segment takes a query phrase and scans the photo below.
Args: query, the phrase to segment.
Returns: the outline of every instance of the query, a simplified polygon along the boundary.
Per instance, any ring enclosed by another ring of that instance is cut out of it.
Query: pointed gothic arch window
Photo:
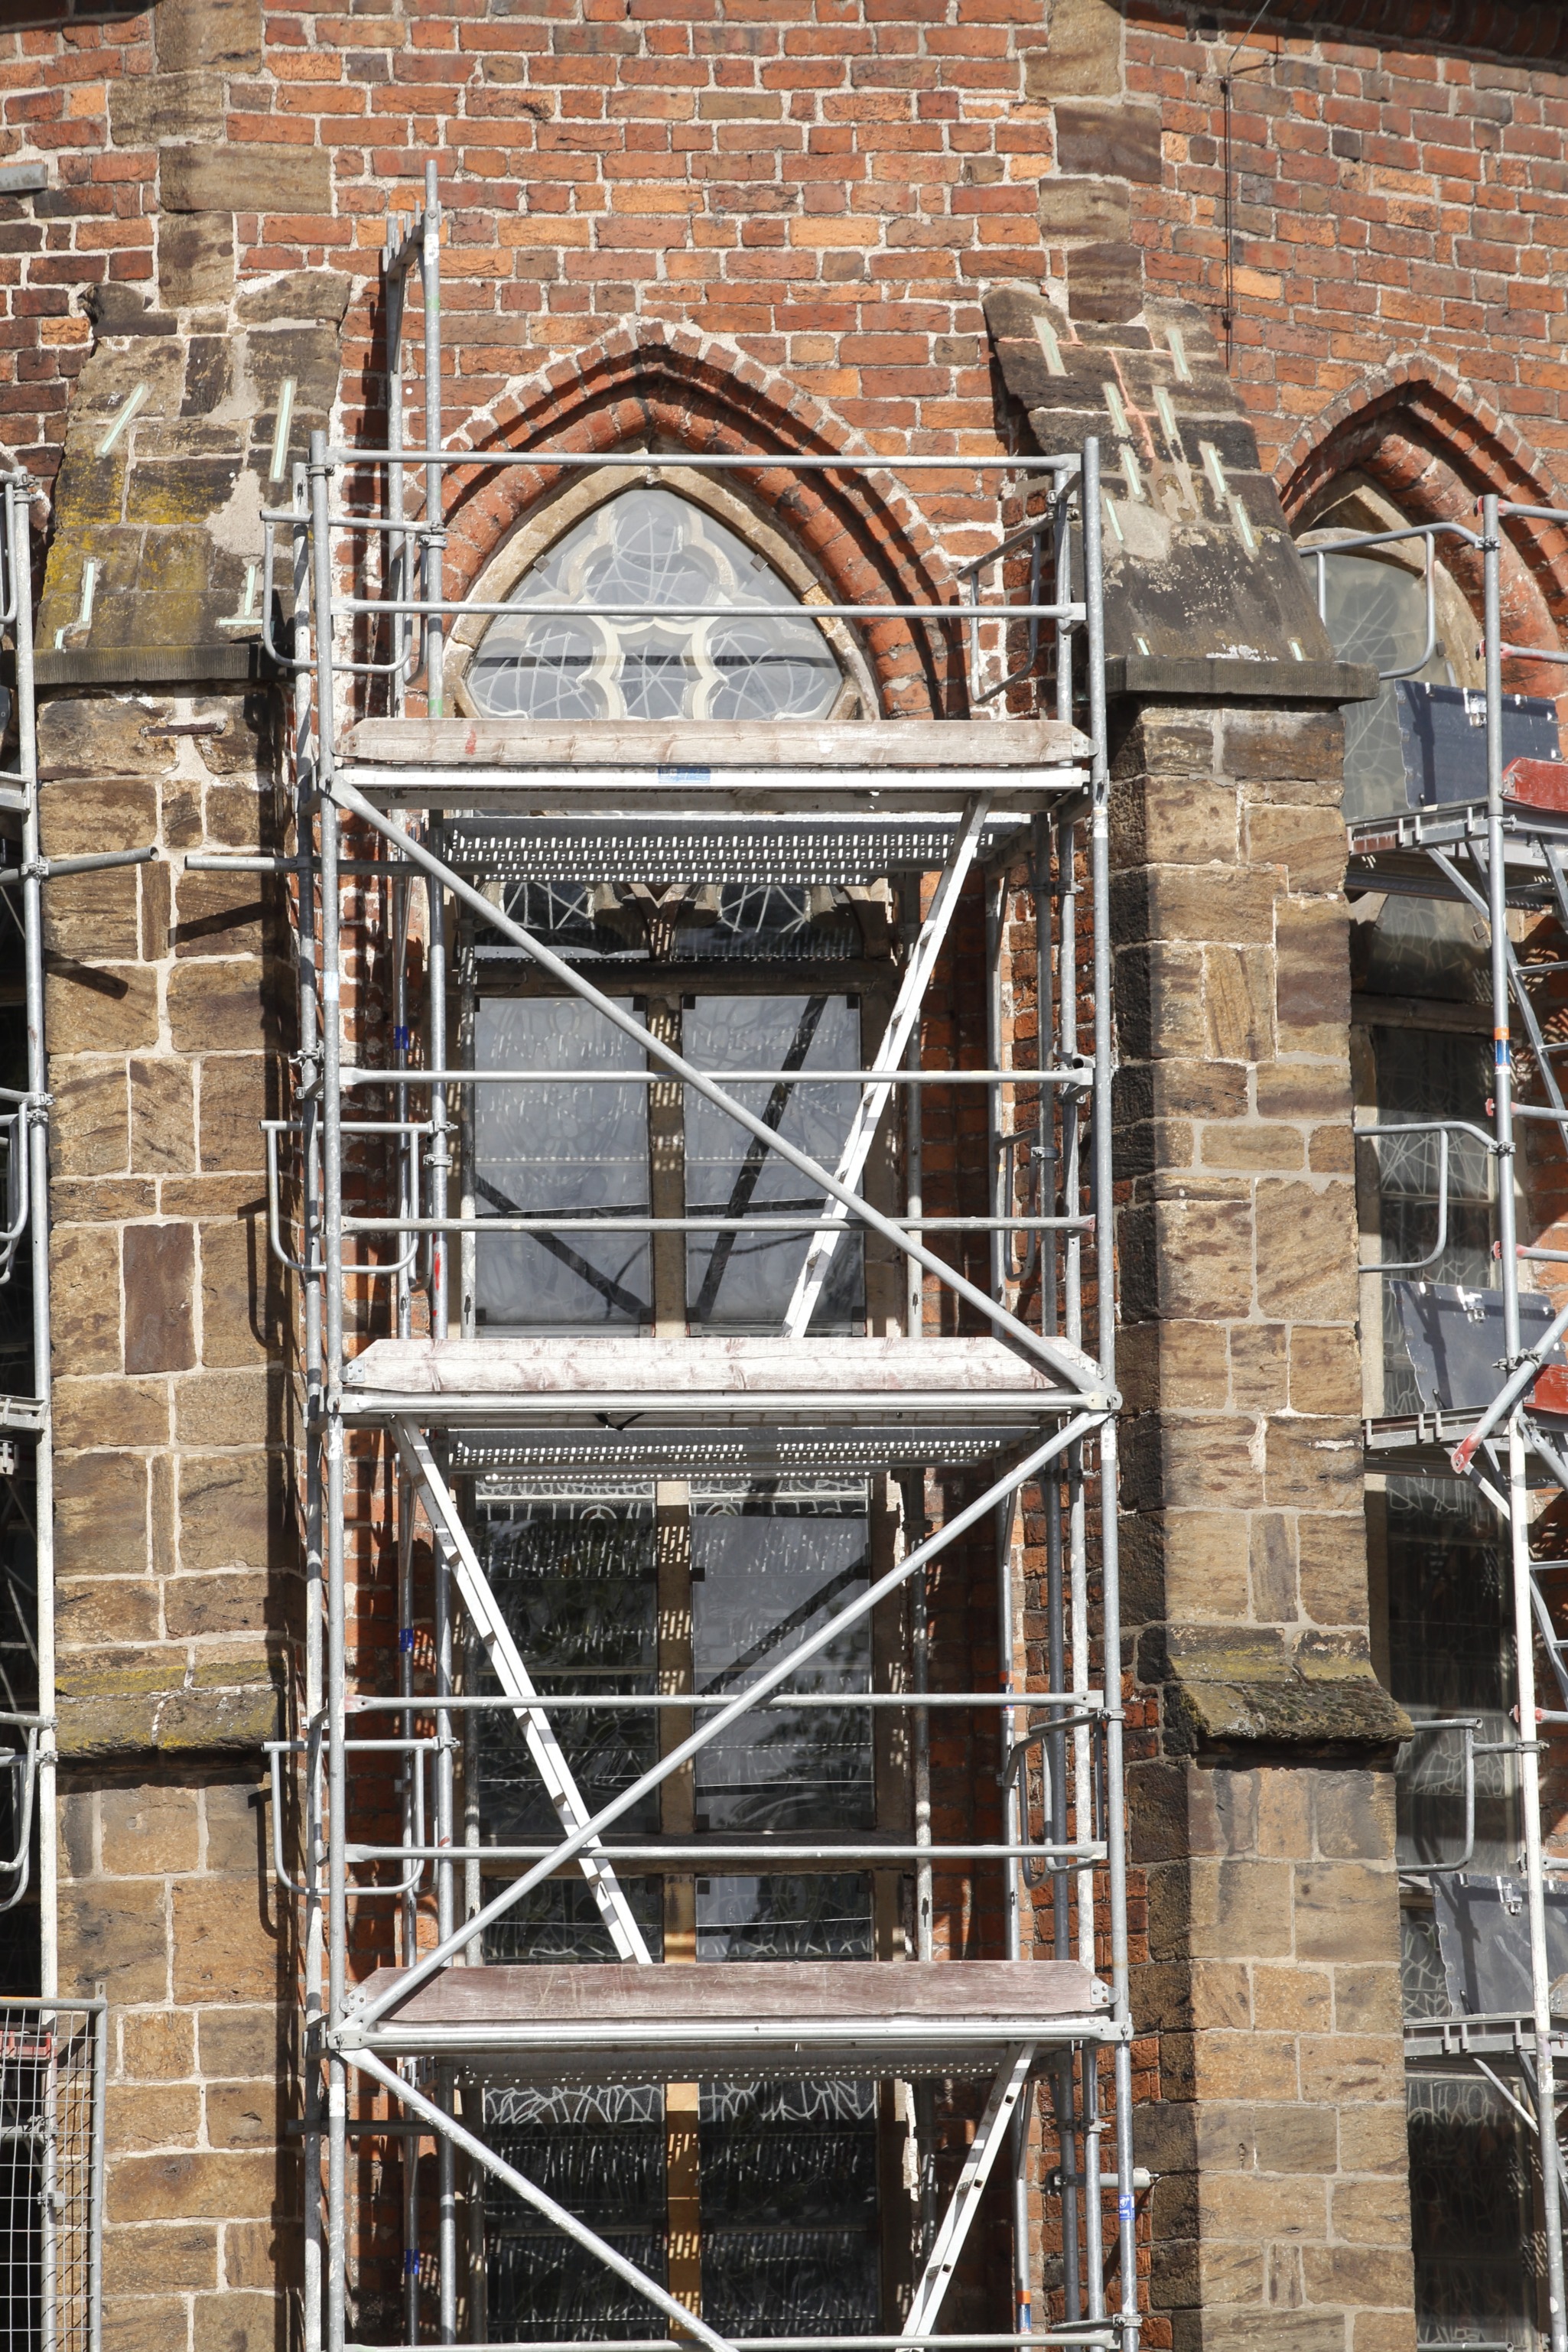
[[[691,719],[743,721],[826,717],[845,687],[845,672],[821,625],[807,619],[799,596],[765,558],[718,516],[667,488],[638,486],[609,498],[566,530],[526,569],[510,595],[514,611],[492,619],[476,647],[464,678],[468,698],[482,715],[550,721]],[[624,607],[655,607],[638,618],[620,615]]]

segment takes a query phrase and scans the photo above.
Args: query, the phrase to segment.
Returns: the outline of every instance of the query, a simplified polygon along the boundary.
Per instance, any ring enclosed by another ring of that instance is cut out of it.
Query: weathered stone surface
[[[187,1063],[173,1056],[132,1060],[129,1066],[132,1166],[153,1173],[192,1171],[195,1163],[193,1072]]]
[[[129,1225],[122,1236],[122,1273],[125,1306],[124,1364],[128,1372],[168,1372],[187,1369],[196,1361],[195,1310],[195,1229],[186,1223]]]
[[[139,878],[135,869],[112,869],[96,874],[61,877],[43,893],[45,942],[49,952],[61,959],[85,959],[92,961],[133,960],[140,954]]]
[[[93,1880],[62,1885],[59,1897],[62,1990],[92,1996],[105,1980],[111,1980],[117,2003],[153,2002],[167,2000],[169,1988],[167,1898],[161,1880]]]
[[[64,956],[50,956],[46,973],[46,1019],[51,1052],[62,1055],[149,1049],[158,1043],[157,981],[154,973],[134,964],[102,967]]]
[[[272,2200],[277,2160],[269,2155],[230,2152],[193,2152],[132,2158],[114,2164],[110,2171],[105,2211],[110,2221],[225,2220],[237,2216],[267,2214]]]
[[[1090,177],[1043,178],[1038,186],[1038,216],[1046,243],[1077,238],[1127,244],[1131,237],[1131,212],[1130,192],[1124,185]]]
[[[280,1953],[274,1936],[264,1927],[258,1909],[255,1872],[248,1878],[201,1877],[176,1882],[173,1892],[174,1998],[190,2004],[220,1999],[226,2002],[265,2001],[278,1998]]]
[[[1053,0],[1049,16],[1047,50],[1029,54],[1026,66],[1026,90],[1031,99],[1049,99],[1063,95],[1114,96],[1121,89],[1121,13],[1107,0]]]
[[[116,145],[122,147],[151,146],[169,140],[214,134],[223,109],[221,77],[210,70],[125,76],[110,82],[110,125]]]
[[[240,295],[236,312],[242,324],[259,324],[279,320],[320,320],[334,326],[341,324],[353,288],[348,276],[330,270],[300,270],[288,273],[266,285]]]
[[[143,1447],[165,1444],[169,1438],[170,1405],[167,1383],[157,1378],[58,1378],[54,1391],[54,1427],[57,1444],[66,1451],[88,1447]]]
[[[192,2352],[272,2352],[285,2309],[276,2290],[235,2292],[231,2287],[220,2297],[198,2297],[193,2305]]]
[[[245,1567],[263,1570],[268,1566],[271,1532],[270,1495],[281,1491],[281,1465],[264,1454],[252,1452],[244,1454],[182,1456],[179,1466],[182,1568],[188,1573]]]
[[[265,1148],[259,1122],[268,1115],[270,1071],[266,1057],[257,1055],[207,1055],[201,1063],[200,1138],[202,1168],[206,1171],[260,1170],[265,1164]]]
[[[286,974],[269,970],[258,958],[240,958],[211,968],[199,961],[182,961],[169,975],[166,990],[172,1044],[177,1052],[255,1052],[272,1040],[279,1004],[285,1001]]]
[[[60,1573],[72,1576],[140,1574],[147,1568],[147,1471],[143,1461],[133,1454],[95,1453],[60,1458],[56,1472],[56,1552]]]
[[[1069,308],[1075,320],[1088,324],[1121,322],[1136,316],[1143,302],[1142,253],[1135,244],[1103,240],[1068,247],[1068,286]]]
[[[148,727],[170,717],[170,705],[84,695],[49,697],[38,713],[40,821],[47,854],[55,856],[142,846],[156,838],[156,785],[148,779],[172,763],[173,748],[168,740],[149,737]]]
[[[51,1170],[63,1176],[99,1176],[126,1169],[129,1159],[128,1100],[125,1067],[121,1062],[95,1059],[61,1064],[52,1087],[55,1098],[50,1116]]]
[[[1060,101],[1055,109],[1058,164],[1063,173],[1093,174],[1158,185],[1162,176],[1161,113],[1159,107],[1123,100],[1105,103],[1087,99]]]
[[[173,213],[255,212],[263,214],[330,212],[331,202],[331,159],[329,148],[247,142],[221,146],[164,147],[161,156],[160,188],[163,208]]]
[[[163,216],[158,225],[158,263],[160,289],[165,300],[179,308],[226,303],[232,292],[236,275],[234,225],[231,214],[217,213]]]
[[[265,1233],[259,1219],[250,1218],[202,1226],[203,1362],[211,1367],[252,1367],[266,1356],[276,1311]]]
[[[157,63],[162,76],[203,67],[253,69],[261,66],[262,18],[261,0],[162,0],[154,22]]]
[[[217,2224],[184,2224],[175,2222],[153,2228],[125,2227],[106,2231],[103,2242],[104,2292],[110,2297],[214,2289],[217,2286]]]
[[[243,2081],[265,2080],[270,2087],[276,2076],[279,2045],[282,2024],[274,2007],[225,2008],[202,2010],[199,2020],[201,2072],[209,2079]],[[250,1833],[254,1843],[254,1816]]]

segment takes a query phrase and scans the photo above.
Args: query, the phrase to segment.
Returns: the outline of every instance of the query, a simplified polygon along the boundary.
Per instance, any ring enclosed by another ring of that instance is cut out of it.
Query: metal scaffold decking
[[[439,423],[439,214],[431,171],[422,218],[388,231],[388,446],[312,449],[289,507],[267,518],[267,627],[295,679],[295,848],[279,859],[188,859],[285,871],[295,891],[300,995],[295,1099],[268,1132],[271,1244],[297,1278],[307,1406],[305,1662],[294,1738],[279,1744],[276,1865],[299,1904],[306,2059],[306,2337],[337,2351],[363,2326],[351,2147],[401,2148],[404,2339],[910,2345],[934,2336],[993,2172],[1007,2183],[1011,2317],[952,2342],[1135,2344],[1139,2321],[1119,1666],[1113,1278],[1099,1238],[1111,1202],[1107,795],[1097,445],[1067,457],[764,451],[744,446],[448,448]],[[466,489],[516,468],[520,505],[613,518],[616,493],[698,499],[691,532],[740,584],[593,596],[572,572],[531,597],[447,594],[442,561]],[[960,484],[973,560],[945,597],[795,595],[721,539],[763,478],[810,481],[841,506]],[[702,669],[697,714],[487,714],[463,666],[522,613],[563,696],[608,673],[611,626],[647,681]],[[898,722],[838,716],[876,626],[939,646],[979,717]],[[981,1055],[921,1054],[933,983],[979,900]],[[987,1580],[995,1673],[984,1688],[929,1614],[932,1566],[963,1559]],[[708,716],[733,678],[826,669],[846,678],[826,714]],[[931,1759],[959,1724],[996,1794],[956,1832],[938,1828]],[[973,1144],[985,1207],[925,1156],[933,1087]],[[402,329],[417,267],[425,320],[421,441],[405,436]],[[970,2082],[974,2135],[938,2195],[940,2116]],[[995,703],[1049,659],[1050,714],[1003,718]],[[961,1900],[984,1958],[947,1958],[944,1906]],[[395,1615],[376,1615],[374,1552],[395,1559]],[[981,593],[998,559],[1024,573],[1022,595]],[[289,570],[293,636],[284,644],[275,583]],[[743,2224],[723,2202],[750,2164]]]

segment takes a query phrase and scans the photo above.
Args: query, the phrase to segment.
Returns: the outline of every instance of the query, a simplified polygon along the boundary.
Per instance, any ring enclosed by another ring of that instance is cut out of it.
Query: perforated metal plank
[[[468,816],[448,824],[444,850],[451,865],[465,873],[500,881],[566,880],[590,885],[635,879],[650,883],[770,882],[789,886],[867,884],[885,875],[939,869],[949,855],[958,825],[937,818],[895,822],[876,819],[730,818],[698,826],[676,817],[650,816],[636,821],[595,817],[530,819]],[[1021,829],[1017,824],[984,827],[978,854],[988,858]]]
[[[1034,1437],[1031,1423],[1002,1422],[979,1427],[892,1424],[854,1429],[831,1428],[663,1429],[654,1432],[462,1430],[454,1435],[449,1460],[453,1474],[480,1475],[486,1494],[502,1497],[508,1473],[566,1473],[617,1478],[638,1473],[695,1478],[737,1475],[868,1473],[940,1463],[955,1467],[981,1464]]]

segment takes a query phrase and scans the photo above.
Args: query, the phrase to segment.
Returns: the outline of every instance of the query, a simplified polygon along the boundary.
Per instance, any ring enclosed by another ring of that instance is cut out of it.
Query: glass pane
[[[1391,1687],[1394,1696],[1415,1721],[1463,1717],[1480,1718],[1479,1746],[1506,1740],[1512,1669],[1504,1557],[1489,1507],[1465,1484],[1450,1479],[1390,1478],[1386,1496]],[[1465,1838],[1463,1740],[1457,1732],[1429,1733],[1404,1745],[1397,1760],[1398,1857],[1406,1865],[1459,1860]],[[1472,1869],[1507,1871],[1516,1864],[1519,1834],[1514,1775],[1505,1756],[1485,1754],[1475,1759],[1476,1839]]]
[[[656,1533],[651,1503],[606,1507],[596,1516],[544,1504],[491,1507],[481,1521],[481,1554],[498,1603],[540,1692],[594,1689],[605,1694],[651,1694],[656,1685]],[[484,1714],[480,1732],[481,1834],[486,1844],[522,1843],[557,1832],[559,1823],[517,1725],[505,1713]],[[590,1811],[606,1803],[650,1767],[657,1753],[652,1716],[631,1712],[560,1712],[552,1717],[557,1738]],[[626,1816],[620,1827],[628,1834],[657,1832],[659,1811],[656,1792]],[[479,1686],[498,1687],[485,1670]],[[542,1922],[552,1916],[547,1906],[537,1914]]]
[[[1373,1029],[1372,1035],[1377,1075],[1378,1124],[1389,1126],[1442,1117],[1465,1118],[1486,1129],[1490,1047],[1481,1037],[1420,1030]],[[1436,1132],[1394,1137],[1369,1149],[1377,1162],[1382,1263],[1410,1265],[1431,1251],[1437,1235],[1440,1144]],[[1419,1279],[1482,1289],[1492,1286],[1490,1163],[1483,1145],[1469,1136],[1449,1135],[1447,1244]],[[1381,1283],[1384,1359],[1384,1412],[1394,1415],[1418,1412],[1419,1396],[1393,1287]]]
[[[875,2085],[866,2083],[800,2081],[703,2086],[699,2126],[703,2218],[702,2290],[704,2318],[725,2336],[869,2333],[879,2322]]]
[[[1419,662],[1427,638],[1425,579],[1394,563],[1371,555],[1330,556],[1325,559],[1324,619],[1331,640],[1342,659],[1373,665],[1380,671],[1405,669]],[[1392,681],[1384,685],[1374,700],[1345,706],[1345,815],[1351,818],[1405,806],[1405,788],[1395,690]],[[1440,638],[1433,658],[1415,674],[1436,683],[1453,683]],[[1317,574],[1316,557],[1305,558],[1315,594]]]
[[[693,1634],[697,1689],[700,1693],[742,1689],[783,1653],[845,1605],[869,1580],[868,1520],[865,1513],[784,1517],[763,1507],[694,1506],[691,1531]],[[696,1818],[699,1831],[868,1830],[874,1822],[870,1712],[847,1706],[745,1717],[700,1753],[696,1762]],[[870,1687],[870,1628],[868,1617],[847,1630],[794,1678],[793,1688],[825,1693],[865,1691]]]
[[[551,2090],[488,2090],[485,2095],[486,2139],[502,2156],[662,2285],[667,2278],[666,2138],[662,2085]],[[489,2334],[492,2342],[637,2338],[658,2332],[648,2305],[637,2292],[522,2205],[511,2192],[489,2181],[485,2189]]]
[[[511,596],[518,612],[493,620],[467,674],[467,687],[479,709],[497,715],[550,719],[758,719],[819,717],[832,706],[841,683],[838,665],[819,627],[804,617],[795,593],[738,535],[708,513],[666,489],[638,487],[608,501],[563,537],[532,568]],[[613,607],[673,608],[669,617],[612,618]],[[528,607],[555,604],[578,607],[570,616],[531,615]],[[732,606],[774,608],[763,616],[726,617]]]
[[[474,1122],[475,1190],[479,1214],[552,1213],[589,1218],[648,1209],[647,1087],[595,1083],[588,1086],[542,1085],[477,1088]],[[576,1234],[481,1237],[478,1245],[477,1314],[480,1325],[518,1329],[591,1328],[650,1319],[650,1259],[647,1235]],[[578,999],[483,999],[479,1002],[475,1030],[475,1065],[481,1068],[637,1070],[647,1066],[637,1044]]]
[[[855,1068],[861,1065],[858,1000],[823,993],[753,997],[700,995],[683,1014],[685,1053],[700,1067],[718,1070]],[[755,1330],[778,1327],[811,1241],[809,1234],[779,1236],[691,1235],[688,1246],[688,1307],[692,1324]],[[815,1212],[825,1199],[777,1156],[700,1097],[691,1097],[686,1113],[686,1181],[689,1210],[739,1215],[756,1210]],[[789,1085],[737,1085],[732,1090],[742,1103],[787,1140],[830,1168],[836,1165],[859,1097],[854,1084]],[[849,1329],[863,1317],[862,1244],[852,1230],[840,1241],[812,1327],[816,1332]]]
[[[874,1958],[870,1881],[866,1873],[817,1874],[716,1877],[696,1881],[698,1957],[700,1961],[819,1960],[868,1960]]]
[[[1522,2122],[1489,2084],[1472,2076],[1464,2080],[1414,2078],[1408,2084],[1410,2181],[1415,2275],[1416,2334],[1421,2344],[1505,2339],[1522,2348],[1533,2340],[1531,2311],[1537,2266],[1531,2209],[1531,2178]]]

